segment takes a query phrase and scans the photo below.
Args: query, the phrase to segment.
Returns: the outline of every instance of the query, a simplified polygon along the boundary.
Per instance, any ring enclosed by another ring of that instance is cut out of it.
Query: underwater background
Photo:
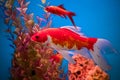
[[[83,33],[87,36],[91,37],[102,38],[109,40],[112,44],[114,48],[118,50],[120,53],[120,31],[119,33],[120,27],[120,0],[47,0],[47,2],[50,2],[50,5],[58,5],[63,4],[66,9],[68,10],[76,13],[76,16],[73,17],[74,20],[76,25],[82,28],[82,33]],[[10,75],[9,68],[10,70],[11,64],[12,55],[14,51],[9,45],[11,43],[10,41],[6,39],[5,34],[3,31],[7,28],[2,18],[0,18],[0,80],[8,80],[8,78]],[[110,80],[120,80],[120,54],[116,55],[112,54],[107,53],[109,54],[104,54],[107,55],[107,59],[112,68],[112,69],[108,71],[108,72],[110,76]],[[38,6],[42,2],[39,0],[28,0],[31,2],[29,6],[28,7],[28,11],[34,13],[34,17],[37,16],[42,16],[43,12],[44,12],[43,9]],[[73,25],[72,24],[68,18],[66,19],[62,18],[58,16],[52,15],[52,21],[53,19],[52,27],[57,27],[69,25]],[[4,13],[0,12],[1,15],[4,15],[2,14]]]

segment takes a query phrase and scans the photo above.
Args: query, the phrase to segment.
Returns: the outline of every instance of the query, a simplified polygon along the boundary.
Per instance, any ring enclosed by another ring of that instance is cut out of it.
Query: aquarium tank
[[[120,0],[0,0],[0,80],[120,80],[120,43],[119,45],[120,37],[120,32],[119,34],[120,26]]]

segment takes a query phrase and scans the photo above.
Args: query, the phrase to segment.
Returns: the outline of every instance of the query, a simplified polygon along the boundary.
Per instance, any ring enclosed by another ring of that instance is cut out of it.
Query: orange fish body
[[[44,44],[50,44],[48,45],[58,51],[58,53],[62,54],[62,56],[70,62],[72,63],[76,63],[75,62],[70,56],[69,57],[68,50],[80,50],[84,48],[85,48],[89,51],[90,51],[92,57],[96,64],[97,64],[101,67],[106,70],[107,69],[109,68],[108,64],[106,62],[103,57],[102,58],[101,52],[104,51],[105,46],[106,47],[110,48],[110,50],[114,52],[114,50],[111,46],[108,41],[104,39],[90,38],[86,37],[75,31],[69,28],[66,28],[66,26],[62,28],[50,28],[44,29],[34,34],[31,38],[32,41],[36,41],[41,43]]]
[[[66,9],[62,6],[64,5],[61,5],[57,6],[49,6],[45,7],[45,11],[50,13],[58,15],[62,17],[64,17],[68,16],[75,28],[77,29],[74,21],[72,17],[73,16],[75,16],[75,13],[65,10]]]
[[[38,39],[33,39],[35,38],[33,36],[32,40],[35,40],[42,43],[44,43],[48,41],[48,37],[50,40],[49,44],[50,44],[53,45],[51,44],[59,45],[59,47],[64,48],[68,50],[75,49],[79,50],[83,47],[85,47],[89,49],[92,49],[93,48],[93,44],[98,40],[95,38],[88,38],[81,36],[78,34],[72,32],[72,31],[65,28],[49,28],[45,29],[37,33],[41,36],[38,37],[41,39],[36,40]],[[35,37],[37,38],[38,36]]]

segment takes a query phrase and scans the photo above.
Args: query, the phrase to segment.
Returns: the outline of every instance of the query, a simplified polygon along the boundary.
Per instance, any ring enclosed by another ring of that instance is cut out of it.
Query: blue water
[[[76,15],[77,16],[73,17],[75,22],[78,27],[79,25],[82,29],[82,32],[87,36],[91,37],[104,38],[110,41],[115,48],[120,52],[120,31],[119,33],[120,27],[120,0],[47,0],[47,2],[50,2],[50,5],[56,5],[64,4],[64,7],[68,10],[72,11],[76,13]],[[7,28],[4,23],[2,18],[0,18],[0,80],[8,80],[9,73],[9,69],[11,65],[11,62],[13,50],[9,45],[11,42],[7,40],[8,39],[4,36],[8,33],[4,33],[3,30],[5,30]],[[107,55],[108,61],[111,64],[112,68],[108,73],[110,74],[110,80],[120,80],[120,55],[108,54],[110,53],[104,55]],[[42,16],[43,12],[43,10],[37,5],[42,3],[39,1],[41,0],[30,0],[31,2],[29,6],[28,7],[28,12],[33,12],[34,14],[34,18],[35,20],[35,16]],[[72,24],[68,18],[66,19],[62,18],[58,16],[52,15],[53,24],[51,25],[54,27],[58,27],[68,25],[72,25]]]

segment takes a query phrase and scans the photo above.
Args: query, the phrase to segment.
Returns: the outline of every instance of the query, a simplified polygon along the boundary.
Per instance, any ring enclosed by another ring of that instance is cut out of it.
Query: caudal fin
[[[93,48],[94,49],[90,49],[91,55],[96,64],[102,68],[104,70],[109,70],[110,68],[109,64],[107,63],[103,55],[103,53],[117,53],[115,49],[113,48],[108,40],[102,39],[96,39],[98,40],[94,43]]]
[[[75,16],[75,13],[71,12],[68,12],[68,16],[72,23],[75,28],[77,29],[77,28],[73,19],[72,16]]]

